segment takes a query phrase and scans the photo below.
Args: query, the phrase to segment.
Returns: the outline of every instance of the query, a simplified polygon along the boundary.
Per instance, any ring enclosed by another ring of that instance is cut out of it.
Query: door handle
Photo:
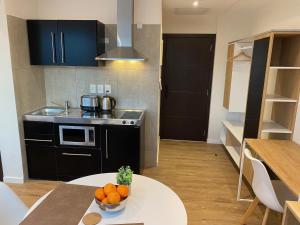
[[[56,55],[55,52],[55,42],[54,41],[55,35],[52,31],[51,34],[51,41],[52,55],[52,63],[55,64],[56,63],[55,56]]]
[[[91,154],[80,154],[66,153],[62,153],[62,155],[69,156],[77,156],[90,157],[93,155]]]
[[[106,159],[109,159],[108,148],[108,131],[106,128],[106,140],[105,138],[106,142],[105,140],[106,144]]]
[[[40,142],[47,142],[52,143],[52,140],[48,140],[34,139],[23,139],[26,141]]]
[[[65,58],[64,60],[65,54],[64,39],[64,34],[62,31],[60,34],[61,38],[60,36],[61,40],[61,63],[65,63]]]

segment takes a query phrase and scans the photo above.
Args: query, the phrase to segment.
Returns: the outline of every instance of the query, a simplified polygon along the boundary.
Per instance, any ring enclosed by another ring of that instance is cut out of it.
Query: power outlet
[[[105,84],[105,93],[107,94],[111,94],[111,85],[107,84]]]
[[[96,87],[96,85],[94,84],[90,84],[90,93],[95,94],[97,92]]]
[[[98,84],[97,86],[97,90],[98,94],[103,94],[104,92],[104,88],[103,84]]]

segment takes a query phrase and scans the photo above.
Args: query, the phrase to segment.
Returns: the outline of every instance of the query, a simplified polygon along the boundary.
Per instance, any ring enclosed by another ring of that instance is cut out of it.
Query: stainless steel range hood
[[[110,50],[105,53],[101,55],[96,57],[96,60],[103,61],[114,61],[118,60],[129,61],[143,61],[146,59],[138,53],[133,47],[133,30],[134,4],[134,0],[117,0],[117,48]]]

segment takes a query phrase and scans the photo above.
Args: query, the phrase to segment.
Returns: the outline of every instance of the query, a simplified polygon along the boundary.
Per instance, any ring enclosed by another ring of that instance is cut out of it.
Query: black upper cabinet
[[[116,172],[121,166],[125,166],[129,165],[134,172],[134,173],[139,174],[140,172],[140,127],[118,126],[102,126],[101,129],[101,141],[102,163],[102,173],[111,172]]]
[[[58,46],[57,25],[58,25],[57,21],[43,20],[44,21],[38,20],[28,20],[27,23],[28,34],[30,54],[30,61],[32,65],[58,65]]]
[[[49,20],[27,20],[30,55],[30,60],[32,65],[49,65],[72,66],[96,66],[99,64],[95,59],[96,56],[105,52],[105,44],[104,40],[105,36],[105,29],[103,24],[95,20]]]

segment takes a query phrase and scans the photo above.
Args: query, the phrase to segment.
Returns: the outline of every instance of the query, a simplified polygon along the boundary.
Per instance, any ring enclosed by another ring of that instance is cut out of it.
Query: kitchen
[[[146,159],[145,163],[147,167],[156,165],[158,141],[157,138],[158,127],[157,123],[158,119],[158,112],[157,107],[159,96],[159,75],[160,63],[159,58],[160,50],[160,25],[153,25],[143,24],[141,30],[135,26],[133,31],[129,31],[125,34],[131,39],[128,42],[135,40],[134,46],[137,51],[146,58],[146,62],[128,62],[116,61],[101,63],[104,64],[94,68],[96,62],[93,57],[89,57],[89,62],[94,61],[92,66],[86,67],[52,66],[53,62],[51,46],[51,35],[47,36],[47,41],[49,41],[50,52],[47,56],[51,66],[28,66],[29,58],[28,40],[26,30],[26,21],[16,17],[8,16],[8,31],[10,35],[11,46],[13,46],[11,53],[13,58],[12,63],[16,90],[19,124],[22,128],[23,114],[45,106],[58,106],[54,104],[64,105],[65,101],[69,101],[71,108],[80,108],[80,97],[89,94],[96,94],[106,87],[109,87],[111,94],[116,100],[116,108],[120,109],[141,110],[145,110],[145,151],[142,153]],[[110,50],[117,47],[117,24],[105,24],[105,36],[106,50]],[[72,55],[77,54],[76,49],[72,49],[71,53],[65,52],[65,57],[73,57],[65,60],[67,61],[75,59]],[[60,40],[55,40],[56,48],[60,47]],[[22,175],[22,168],[18,168],[19,171]],[[11,179],[8,173],[6,179]],[[84,50],[78,43],[79,49]],[[58,49],[55,53],[59,56]],[[104,53],[103,49],[98,53]],[[22,146],[23,152],[26,146]],[[24,165],[25,172],[26,174],[26,165]],[[104,93],[99,93],[99,95],[104,95]],[[33,62],[37,64],[42,62]],[[59,34],[54,37],[58,38]],[[32,55],[34,61],[34,53]]]
[[[114,190],[120,186],[109,183],[116,183],[116,176],[107,172],[116,172],[121,166],[130,165],[134,173],[130,196],[120,197],[116,201],[127,204],[124,212],[115,217],[103,217],[103,224],[127,223],[196,225],[201,224],[240,224],[241,219],[246,224],[280,224],[282,213],[269,213],[269,209],[260,204],[251,191],[251,184],[240,167],[245,157],[252,158],[243,154],[246,146],[257,153],[281,180],[291,185],[294,194],[299,192],[298,178],[288,176],[296,173],[299,154],[295,150],[295,157],[287,157],[281,152],[273,162],[256,146],[264,146],[264,142],[257,144],[246,138],[260,138],[261,133],[283,140],[289,148],[278,146],[279,150],[289,151],[299,148],[293,142],[299,143],[299,115],[297,111],[299,87],[297,52],[298,52],[299,4],[294,0],[283,3],[279,0],[249,1],[218,1],[135,0],[133,8],[129,0],[94,0],[90,1],[28,0],[25,4],[19,0],[0,0],[0,63],[3,73],[0,77],[0,110],[2,114],[0,118],[0,144],[3,179],[26,204],[23,216],[28,213],[29,207],[36,212],[40,203],[46,198],[45,194],[52,190],[59,191],[63,180],[71,185],[78,184],[98,187],[98,199],[93,189],[91,195],[82,201],[86,203],[76,217],[79,221],[85,213],[99,210],[95,200],[104,201],[110,194],[103,191],[107,185]],[[254,93],[258,83],[252,82],[249,90],[235,83],[237,75],[243,75],[235,65],[246,65],[247,73],[259,71],[259,91],[249,111],[256,107],[255,119],[251,113],[250,123],[244,112],[231,110],[233,106],[241,106],[239,99],[243,98],[243,111],[246,105],[248,94]],[[267,129],[252,127],[264,122],[260,113],[270,109],[259,103],[265,102],[276,105],[280,111],[285,104],[286,114],[268,113],[278,124]],[[289,89],[275,87],[270,98],[267,87],[261,82],[268,70],[278,73],[279,84],[288,83]],[[263,44],[263,58],[278,56],[277,61],[267,60],[262,70],[250,70],[252,60],[262,63],[261,54],[254,51],[254,42]],[[231,122],[237,120],[237,126],[246,119],[249,133],[235,128]],[[174,50],[169,66],[169,70],[164,70],[166,50]],[[271,167],[285,162],[290,172],[283,177],[277,167]],[[190,79],[193,73],[196,80],[200,71],[205,71],[207,77],[201,81]],[[273,55],[267,51],[265,38],[270,38],[270,46],[277,50]],[[194,136],[196,141],[191,138],[169,138],[173,133]],[[288,48],[292,42],[294,51],[283,51],[288,57],[279,57],[282,49]],[[197,64],[197,58],[209,55],[209,60]],[[244,57],[237,64],[231,57],[240,54]],[[284,58],[294,60],[293,64],[284,65]],[[81,200],[78,195],[73,199],[76,206]],[[186,92],[194,97],[184,98]],[[286,210],[294,209],[291,203]],[[177,94],[176,86],[182,88]],[[125,192],[130,193],[130,188],[126,187]],[[182,112],[192,113],[178,116]],[[173,101],[171,108],[168,99]],[[286,163],[287,158],[293,163]]]

